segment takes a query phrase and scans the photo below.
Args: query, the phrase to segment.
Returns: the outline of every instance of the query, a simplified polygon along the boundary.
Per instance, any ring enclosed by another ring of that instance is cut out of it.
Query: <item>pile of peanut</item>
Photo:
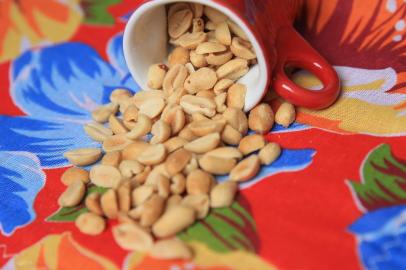
[[[74,165],[62,174],[62,182],[69,187],[59,198],[59,206],[72,207],[84,202],[89,212],[81,214],[75,222],[81,232],[91,235],[98,235],[106,229],[106,219],[119,219],[119,224],[112,229],[115,240],[123,249],[149,252],[151,256],[162,259],[191,258],[192,252],[186,244],[176,238],[176,234],[188,228],[197,220],[206,218],[211,208],[229,207],[235,199],[239,182],[247,181],[256,176],[262,165],[268,165],[277,159],[281,151],[277,143],[267,143],[263,135],[270,131],[275,122],[287,127],[295,120],[295,109],[290,103],[283,103],[275,114],[267,103],[261,103],[250,112],[248,117],[243,111],[245,99],[246,86],[235,82],[249,71],[250,66],[256,63],[256,57],[251,45],[242,30],[225,16],[217,11],[198,4],[178,3],[168,7],[168,33],[175,47],[168,57],[168,64],[158,63],[150,68],[148,76],[148,86],[155,90],[141,91],[133,95],[129,90],[115,89],[110,96],[111,103],[100,107],[91,114],[95,122],[85,125],[84,130],[92,139],[101,143],[103,150],[96,148],[77,149],[63,154]],[[92,185],[107,188],[106,193],[91,193],[86,196],[86,190]],[[217,183],[214,176],[229,174],[229,181]],[[76,166],[86,166],[95,164],[89,172]],[[256,134],[246,135],[250,128]]]

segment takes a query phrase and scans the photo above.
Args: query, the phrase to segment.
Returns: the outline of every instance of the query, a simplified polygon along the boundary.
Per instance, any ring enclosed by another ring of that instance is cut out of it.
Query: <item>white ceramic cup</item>
[[[176,2],[193,2],[203,4],[218,10],[225,14],[245,32],[257,56],[258,64],[252,66],[249,72],[237,82],[239,82],[247,86],[247,92],[245,100],[245,110],[248,111],[254,107],[262,98],[266,91],[270,73],[269,68],[266,64],[264,54],[257,40],[252,32],[242,19],[229,9],[222,5],[210,0],[155,0],[144,3],[138,7],[131,16],[125,28],[123,42],[125,59],[130,72],[138,85],[144,90],[149,90],[147,83],[147,74],[150,66],[157,63],[166,63],[168,54],[171,47],[168,43],[167,24],[167,17],[165,5]]]

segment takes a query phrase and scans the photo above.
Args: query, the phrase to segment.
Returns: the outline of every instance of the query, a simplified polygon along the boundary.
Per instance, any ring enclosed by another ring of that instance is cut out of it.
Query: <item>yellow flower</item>
[[[2,0],[0,3],[0,62],[6,61],[14,58],[27,49],[43,44],[56,43],[69,39],[75,32],[82,20],[83,16],[79,4],[80,0],[69,0],[65,1],[51,0]]]

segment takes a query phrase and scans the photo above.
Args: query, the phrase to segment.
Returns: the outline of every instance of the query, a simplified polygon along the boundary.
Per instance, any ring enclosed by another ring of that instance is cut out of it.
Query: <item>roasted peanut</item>
[[[124,213],[126,213],[130,210],[131,206],[131,182],[129,181],[125,181],[117,188],[118,202],[119,210]]]
[[[223,175],[229,173],[236,165],[236,160],[234,159],[226,159],[213,156],[211,156],[206,154],[201,158],[199,160],[199,164],[202,169],[210,173],[217,175]]]
[[[211,190],[210,195],[210,203],[212,208],[216,208],[229,207],[233,202],[238,189],[238,185],[234,182],[229,181],[225,182],[224,182],[217,185]]]
[[[170,193],[170,179],[166,177],[160,177],[157,182],[157,191],[159,196],[166,199],[167,198],[169,197]]]
[[[227,98],[227,106],[230,107],[236,108],[241,110],[243,109],[245,105],[245,101],[246,91],[247,91],[246,86],[237,83],[231,86],[228,91]]]
[[[220,43],[212,42],[204,42],[200,44],[199,44],[197,48],[196,49],[196,53],[201,55],[213,53],[223,52],[227,50],[227,47]]]
[[[89,172],[83,169],[76,167],[71,167],[64,172],[61,177],[61,180],[63,184],[68,186],[69,185],[75,181],[78,180],[83,182],[84,183],[88,183],[89,181]]]
[[[192,65],[196,68],[202,68],[207,66],[208,64],[204,55],[199,54],[195,53],[197,52],[193,50],[191,51],[190,52],[190,61]],[[192,73],[190,74],[192,74],[196,72],[196,71]]]
[[[225,104],[225,103],[227,99],[227,93],[221,93],[217,95],[214,100],[215,100],[216,106],[216,111],[219,113],[223,113],[227,108]],[[241,105],[244,106],[244,105],[245,104]]]
[[[195,32],[193,33],[187,33],[183,35],[177,40],[178,44],[184,48],[189,49],[196,49],[199,44],[206,41],[207,39],[207,33],[201,32]]]
[[[181,173],[177,173],[179,174],[174,175],[171,180],[170,191],[174,194],[181,194],[185,191],[186,185],[186,180],[183,174]]]
[[[248,128],[248,120],[244,112],[241,110],[234,108],[227,108],[225,112],[223,114],[224,119],[228,122],[227,123],[243,135],[247,134]]]
[[[224,92],[231,87],[234,83],[232,80],[228,79],[222,79],[218,81],[214,88],[214,91],[216,95],[218,95]]]
[[[115,152],[110,152],[105,154],[101,160],[101,165],[107,165],[115,167],[118,167],[120,163],[122,158],[121,151],[113,151]]]
[[[102,154],[100,149],[96,148],[80,148],[82,149],[77,149],[69,151],[64,153],[64,157],[72,164],[78,166],[85,166],[93,164],[97,162],[100,158]]]
[[[152,89],[161,89],[162,87],[165,76],[168,70],[168,68],[165,64],[159,63],[160,64],[155,64],[150,67],[148,71],[148,77],[147,86],[151,88]],[[169,64],[171,67],[171,60],[169,60]],[[179,61],[178,59],[175,60]]]
[[[112,115],[109,118],[109,125],[114,134],[124,134],[128,132],[128,130],[123,123],[122,120],[118,119],[116,116]]]
[[[241,161],[231,170],[230,175],[230,180],[233,181],[240,182],[244,182],[249,180],[256,176],[259,171],[260,167],[260,160],[258,156],[256,155],[251,155],[251,156]]]
[[[215,71],[209,68],[200,68],[200,69],[193,73],[187,78],[185,82],[184,87],[189,93],[196,93],[202,90],[207,90],[213,88],[217,81],[217,76]]]
[[[177,150],[182,147],[186,144],[188,143],[188,141],[180,137],[172,137],[164,143],[164,145],[167,150],[167,151],[169,154]]]
[[[160,121],[155,122],[153,126],[152,127],[151,132],[153,136],[150,141],[151,144],[159,144],[164,142],[169,139],[169,138],[171,135],[171,128],[169,124],[162,120],[158,120]]]
[[[193,12],[194,18],[199,18],[203,16],[203,14],[204,6],[202,4],[196,3],[189,3],[190,7]]]
[[[131,195],[132,197],[132,205],[135,206],[140,206],[152,196],[154,192],[154,188],[152,186],[144,185],[139,187],[138,187],[133,190]]]
[[[110,189],[104,193],[101,197],[100,201],[101,203],[101,207],[105,216],[110,219],[115,219],[117,216],[119,211],[118,200],[116,192],[114,189]]]
[[[126,136],[130,139],[138,139],[146,135],[151,131],[152,127],[152,120],[147,116],[143,114],[141,114],[138,116],[138,120],[135,124],[133,128]]]
[[[118,110],[118,104],[111,103],[106,105],[98,107],[97,109],[92,112],[92,116],[93,120],[99,123],[106,123],[111,114],[112,115],[116,114]]]
[[[108,153],[111,152],[118,151],[122,150],[133,142],[131,139],[127,138],[126,134],[120,134],[118,135],[114,135],[110,137],[103,141],[103,150]]]
[[[98,186],[108,188],[116,188],[119,184],[122,178],[120,171],[116,168],[112,166],[102,165],[96,165],[91,168],[90,173],[90,178],[91,182]]]
[[[232,52],[227,50],[227,51],[215,53],[211,53],[206,56],[205,59],[208,65],[220,66],[223,65],[229,61],[233,58],[233,56]]]
[[[292,104],[285,102],[281,104],[277,111],[275,115],[275,122],[285,127],[286,128],[290,126],[295,120],[296,116],[295,108]]]
[[[221,140],[226,143],[232,145],[238,145],[242,138],[242,136],[240,132],[232,127],[231,125],[226,125],[224,128],[223,132],[221,134]]]
[[[161,119],[166,123],[170,125],[170,130],[172,135],[178,134],[180,130],[184,127],[186,120],[185,115],[181,107],[180,106],[176,106],[170,107],[169,105],[166,107],[170,109],[165,109],[163,113],[162,114]]]
[[[159,195],[154,194],[142,205],[143,210],[141,214],[140,221],[140,225],[143,227],[148,227],[154,224],[162,214],[164,210],[165,203],[165,199]]]
[[[263,136],[262,135],[254,134],[252,135],[250,135],[243,138],[242,139],[239,144],[239,150],[245,155],[252,153],[261,149],[265,146],[265,140]]]
[[[76,226],[82,233],[90,235],[98,235],[102,233],[105,230],[106,224],[105,220],[101,217],[93,213],[82,213],[75,221]]]
[[[166,151],[165,146],[162,144],[158,144],[156,145],[152,145],[147,148],[138,156],[137,160],[141,163],[145,165],[153,165],[161,163],[166,157],[167,152]]]
[[[248,68],[248,61],[244,59],[234,59],[230,61],[219,67],[216,72],[219,79],[226,78],[228,78],[235,73],[245,69]]]
[[[251,60],[256,58],[256,54],[254,53],[252,49],[252,45],[247,41],[244,40],[240,38],[235,37],[234,39],[233,37],[232,43],[230,47],[231,50],[235,56],[239,57],[244,59]]]
[[[223,23],[221,22],[227,21],[228,17],[219,11],[211,7],[207,6],[205,6],[204,9],[204,15],[206,15],[209,19],[211,21],[215,23],[216,24]]]
[[[262,164],[266,165],[270,165],[272,163],[279,157],[281,153],[281,149],[279,145],[275,143],[270,143],[268,144],[260,150],[259,154],[259,158],[260,158]]]
[[[204,21],[200,18],[195,18],[192,23],[193,27],[192,28],[192,32],[203,32],[204,30]]]
[[[134,141],[123,149],[122,152],[122,159],[125,160],[137,160],[138,156],[145,150],[149,147],[149,144],[143,141],[137,140],[139,141]]]
[[[194,209],[196,213],[197,219],[203,219],[208,215],[210,208],[210,200],[208,195],[206,194],[199,194],[195,195],[188,195],[184,197],[180,205],[184,205],[190,207]]]
[[[208,194],[213,181],[214,181],[213,177],[208,173],[202,170],[194,170],[187,176],[186,183],[186,189],[187,193],[191,195],[204,194]]]
[[[184,242],[175,238],[170,238],[172,239],[168,239],[157,241],[152,247],[150,252],[150,256],[157,259],[171,260],[178,259],[188,260],[192,257],[192,253],[191,251]]]
[[[184,65],[188,63],[190,59],[188,50],[182,47],[176,47],[168,57],[168,62],[170,67],[177,65],[177,64]],[[154,89],[158,89],[162,87],[162,84],[160,87]],[[162,83],[163,81],[163,80],[164,76],[162,79]]]
[[[139,109],[144,102],[151,99],[157,99],[164,98],[164,92],[161,90],[151,90],[147,91],[140,91],[135,94],[132,99],[133,99],[133,102],[138,109]]]
[[[78,205],[82,200],[85,194],[86,190],[85,184],[81,181],[79,180],[75,180],[77,181],[72,182],[67,188],[61,195],[58,200],[58,204],[63,207],[72,207]]]
[[[184,168],[189,162],[192,157],[192,154],[188,151],[184,149],[179,149],[169,155],[165,162],[165,167],[168,174],[172,176],[175,175],[183,170]]]
[[[134,160],[124,160],[120,163],[119,168],[121,175],[125,178],[130,178],[137,174],[141,173],[144,169],[144,166],[138,162]]]
[[[151,235],[138,225],[129,223],[122,223],[112,229],[113,235],[116,242],[120,247],[126,250],[145,252],[151,249],[153,245],[153,239]]]
[[[156,99],[151,99],[147,100],[141,104],[139,112],[140,114],[138,118],[140,118],[141,113],[142,114],[152,119],[160,115],[163,110],[165,106],[165,102],[163,98],[154,98]]]
[[[218,41],[224,45],[229,46],[231,45],[232,40],[230,30],[228,25],[226,21],[225,21],[221,23],[219,23],[216,27],[215,32],[215,36]]]
[[[184,148],[189,151],[194,153],[201,154],[205,153],[211,150],[212,150],[218,146],[220,142],[220,137],[219,133],[213,133],[206,135],[184,145]]]
[[[212,133],[218,133],[222,131],[226,123],[225,120],[198,120],[200,121],[196,121],[192,122],[189,126],[189,128],[193,133],[194,135],[199,136],[205,136]]]
[[[176,205],[164,211],[164,213],[153,226],[152,230],[155,236],[162,238],[171,236],[176,234],[189,226],[194,223],[195,219],[195,212],[192,208],[180,205]]]
[[[85,124],[84,129],[86,133],[86,134],[94,140],[100,142],[102,142],[110,136],[114,135],[113,134],[113,133],[110,129],[105,127],[101,124],[95,122],[93,123]]]
[[[114,90],[111,93],[109,98],[112,103],[119,104],[124,100],[128,99],[128,98],[132,97],[132,93],[129,90],[125,89],[118,88]]]
[[[102,210],[100,201],[101,195],[100,193],[95,192],[86,196],[85,203],[86,208],[91,212],[101,216],[103,215],[103,211]]]
[[[216,105],[214,101],[214,100],[208,98],[192,96],[193,95],[186,95],[181,98],[180,104],[185,112],[189,114],[197,113],[201,113],[205,115],[205,116],[212,117],[216,114]]]
[[[179,132],[178,136],[183,139],[187,140],[188,142],[191,141],[192,141],[198,137],[195,135],[194,134],[188,126],[184,128]]]
[[[235,23],[230,20],[227,20],[227,23],[232,33],[241,38],[245,40],[248,40],[248,38],[243,30]]]
[[[267,104],[265,103],[261,103],[251,110],[248,120],[249,128],[254,131],[260,134],[265,134],[269,132],[271,130],[274,123],[274,114],[271,107]]]
[[[185,81],[188,75],[188,71],[184,65],[177,64],[170,68],[168,72],[165,77],[163,84],[163,89],[164,93],[168,96],[172,94],[174,90],[178,88],[183,87]]]
[[[169,17],[168,22],[168,32],[170,37],[173,38],[178,38],[188,30],[192,24],[193,14],[189,9],[184,9],[174,13]]]
[[[244,156],[242,154],[237,148],[233,147],[222,147],[218,148],[208,152],[207,155],[227,159],[240,159]]]

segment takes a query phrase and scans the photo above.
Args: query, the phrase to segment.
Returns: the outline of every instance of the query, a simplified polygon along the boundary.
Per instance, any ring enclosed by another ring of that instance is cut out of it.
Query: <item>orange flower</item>
[[[0,3],[0,62],[12,59],[28,48],[43,44],[60,42],[68,39],[74,34],[79,25],[82,20],[82,13],[79,4],[80,0],[70,0],[66,1],[50,0],[2,0]]]

